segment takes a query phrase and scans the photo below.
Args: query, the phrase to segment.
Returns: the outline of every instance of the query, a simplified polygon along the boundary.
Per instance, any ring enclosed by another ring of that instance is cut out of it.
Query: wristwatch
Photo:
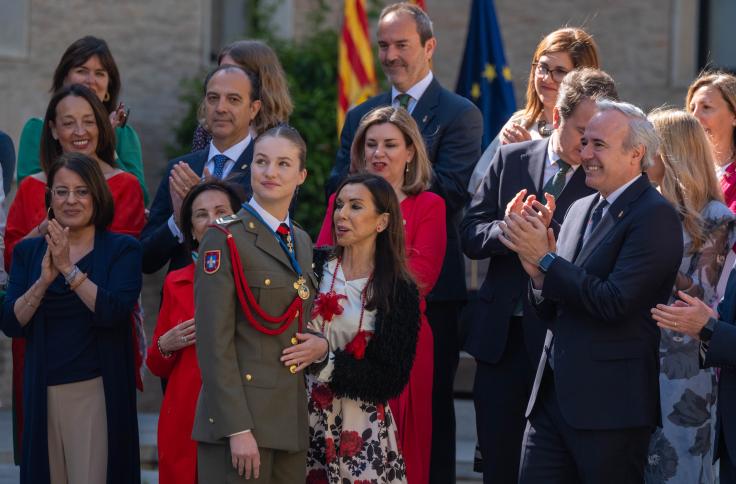
[[[538,263],[538,268],[542,271],[540,272],[546,273],[553,262],[558,256],[553,252],[548,252],[540,259]]]
[[[714,328],[716,324],[717,320],[711,316],[706,324],[706,325],[702,327],[699,333],[699,338],[701,342],[709,342],[713,334]]]

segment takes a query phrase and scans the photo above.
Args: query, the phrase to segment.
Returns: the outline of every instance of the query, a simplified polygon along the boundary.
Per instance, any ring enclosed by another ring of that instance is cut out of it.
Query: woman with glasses
[[[499,146],[534,139],[539,139],[550,136],[553,130],[552,115],[560,84],[567,73],[575,68],[586,67],[599,68],[598,47],[590,34],[579,28],[567,27],[556,30],[544,37],[537,46],[532,59],[526,94],[526,107],[514,114],[484,152],[477,164],[468,187],[469,193],[474,194],[480,183],[486,170]]]
[[[8,214],[5,238],[5,267],[10,268],[13,249],[23,239],[43,237],[47,234],[51,217],[47,211],[45,200],[50,195],[47,188],[47,174],[61,154],[75,152],[85,154],[96,162],[112,195],[115,210],[108,230],[137,237],[144,226],[143,192],[137,179],[132,175],[117,168],[115,157],[115,135],[103,104],[91,90],[79,84],[73,84],[62,88],[51,98],[42,127],[40,158],[42,171],[26,177],[20,184]],[[23,418],[22,380],[25,342],[16,337],[13,341],[13,395],[16,462],[20,460],[19,452]],[[136,344],[143,341],[142,326],[139,321],[136,325]],[[138,363],[142,362],[143,352],[141,348],[137,353]]]
[[[6,335],[26,340],[24,439],[22,443],[21,484],[65,483],[140,483],[140,476],[133,349],[130,320],[141,286],[141,250],[138,241],[127,235],[114,234],[108,230],[114,211],[112,195],[98,161],[84,154],[71,152],[62,155],[48,171],[46,204],[50,218],[44,236],[28,238],[16,246],[0,328]]]

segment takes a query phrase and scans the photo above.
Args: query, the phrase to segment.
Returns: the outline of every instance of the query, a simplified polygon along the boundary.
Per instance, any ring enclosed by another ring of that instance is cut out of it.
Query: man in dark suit
[[[249,168],[253,154],[253,144],[249,126],[261,107],[260,96],[260,82],[256,73],[238,66],[224,65],[213,70],[206,78],[204,98],[205,112],[208,128],[213,137],[209,147],[171,160],[167,166],[166,174],[161,181],[150,210],[149,219],[140,236],[143,249],[143,273],[154,273],[169,262],[168,271],[183,267],[191,263],[191,255],[187,253],[183,243],[184,239],[179,229],[178,220],[182,200],[193,186],[206,174],[221,179],[228,178],[244,187],[246,195],[250,195],[250,173]]]
[[[453,383],[459,357],[458,318],[466,297],[464,262],[459,241],[458,227],[462,211],[469,198],[466,189],[475,164],[480,156],[482,133],[482,115],[470,101],[443,88],[433,76],[430,64],[436,44],[431,21],[425,12],[414,4],[404,2],[387,6],[380,14],[377,33],[380,63],[391,84],[391,90],[370,99],[348,111],[341,135],[341,145],[326,189],[328,197],[348,173],[350,166],[350,147],[361,118],[374,108],[389,105],[405,107],[416,121],[424,139],[435,177],[430,189],[444,198],[446,205],[447,248],[441,274],[432,292],[428,295],[426,314],[434,335],[433,430],[431,473],[432,482],[447,484],[455,481],[455,425],[453,397]]]
[[[482,456],[484,483],[514,483],[518,481],[519,456],[525,424],[524,408],[528,401],[534,376],[534,369],[542,348],[546,329],[526,300],[529,277],[524,271],[516,253],[508,250],[499,240],[501,221],[512,211],[520,214],[524,197],[543,211],[539,201],[550,195],[556,208],[551,214],[553,226],[558,229],[569,206],[578,199],[595,192],[585,185],[585,172],[579,167],[582,134],[594,111],[596,98],[617,98],[614,82],[609,75],[596,69],[581,69],[569,73],[561,83],[553,118],[555,130],[550,138],[505,145],[498,149],[476,193],[460,226],[461,239],[465,254],[472,259],[490,258],[489,266],[470,325],[465,348],[477,360],[474,389],[477,432]]]
[[[720,459],[720,484],[736,484],[736,267],[730,273],[723,300],[719,304],[717,313],[702,301],[681,291],[677,295],[682,299],[671,306],[659,305],[652,309],[652,315],[660,327],[683,333],[700,340],[700,350],[702,367],[721,367],[718,389],[714,460]]]
[[[521,456],[520,483],[642,483],[651,432],[661,420],[658,383],[659,329],[651,318],[650,308],[668,300],[681,259],[683,248],[681,221],[672,206],[652,187],[644,170],[651,166],[658,147],[657,135],[641,110],[628,103],[597,101],[597,111],[585,129],[581,157],[587,185],[598,192],[573,203],[563,221],[556,252],[554,234],[535,214],[509,214],[501,226],[500,242],[517,253],[532,282],[530,296],[541,319],[547,322],[548,331],[527,410],[528,419]]]

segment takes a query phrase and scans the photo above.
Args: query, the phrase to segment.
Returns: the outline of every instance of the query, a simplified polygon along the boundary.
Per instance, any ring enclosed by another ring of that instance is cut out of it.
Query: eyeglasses
[[[561,83],[564,77],[570,72],[560,68],[551,69],[546,63],[536,62],[531,65],[535,67],[535,72],[539,77],[543,78],[550,75],[553,80],[557,83]]]
[[[59,187],[51,189],[51,192],[56,199],[61,200],[65,200],[69,198],[70,193],[73,193],[77,199],[85,199],[89,198],[91,192],[89,188],[83,187],[72,190],[65,187]]]

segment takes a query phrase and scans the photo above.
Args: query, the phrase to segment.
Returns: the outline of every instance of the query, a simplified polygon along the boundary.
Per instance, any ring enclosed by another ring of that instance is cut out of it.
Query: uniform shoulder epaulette
[[[236,214],[231,214],[233,215],[229,215],[218,218],[214,222],[219,225],[224,225],[226,226],[238,220],[238,218]]]

